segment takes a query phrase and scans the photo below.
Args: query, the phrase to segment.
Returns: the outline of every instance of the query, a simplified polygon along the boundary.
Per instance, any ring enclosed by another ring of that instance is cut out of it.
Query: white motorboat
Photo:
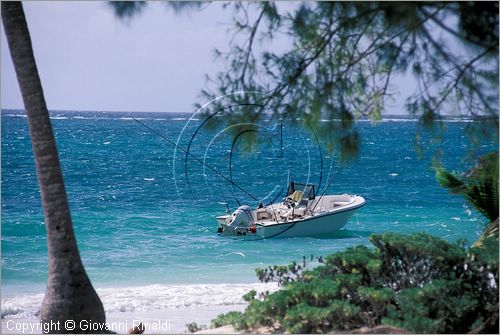
[[[365,205],[365,199],[361,196],[345,194],[339,195],[323,195],[317,196],[315,192],[315,186],[311,184],[303,184],[291,182],[288,188],[287,196],[281,202],[265,206],[261,205],[256,209],[246,206],[240,206],[231,214],[216,217],[219,225],[218,232],[223,235],[242,236],[261,238],[280,237],[313,236],[329,234],[341,229],[349,220],[357,209]]]

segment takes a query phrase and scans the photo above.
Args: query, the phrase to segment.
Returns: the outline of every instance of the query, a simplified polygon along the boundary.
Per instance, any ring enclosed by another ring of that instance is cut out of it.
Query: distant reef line
[[[196,112],[188,112],[164,111],[160,112],[156,111],[129,111],[107,110],[108,111],[100,110],[77,110],[55,109],[51,109],[48,113],[100,113],[105,114],[110,113],[151,114],[191,115]],[[439,115],[437,120],[461,120],[465,121],[476,120],[481,120],[498,119],[498,115],[477,115],[473,117],[468,117],[449,114],[445,115]],[[419,117],[402,114],[383,114],[381,120],[409,120],[418,121]],[[0,113],[24,113],[24,109],[6,108],[2,108]],[[370,118],[363,116],[357,120],[366,121],[370,121]]]

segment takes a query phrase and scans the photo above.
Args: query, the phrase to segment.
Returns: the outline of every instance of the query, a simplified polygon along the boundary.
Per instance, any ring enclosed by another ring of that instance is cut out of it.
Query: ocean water
[[[80,253],[89,276],[103,299],[107,311],[132,311],[182,306],[242,304],[241,295],[252,288],[265,289],[255,278],[254,268],[287,263],[307,257],[325,255],[359,244],[369,244],[368,236],[373,233],[389,232],[410,233],[423,231],[451,241],[462,239],[474,242],[484,226],[485,220],[459,197],[450,195],[436,183],[431,165],[434,148],[443,149],[442,162],[450,169],[464,170],[467,166],[463,161],[468,145],[463,122],[448,122],[443,143],[426,145],[423,158],[418,157],[414,143],[417,123],[407,120],[393,120],[373,126],[368,122],[358,123],[362,138],[360,158],[346,166],[339,166],[335,155],[327,154],[308,131],[286,123],[282,125],[269,122],[258,125],[259,145],[253,152],[242,150],[251,131],[243,134],[235,141],[227,134],[235,129],[208,128],[202,117],[175,113],[111,113],[58,111],[51,113]],[[2,318],[31,317],[36,316],[47,278],[47,251],[45,230],[26,118],[22,111],[3,110],[1,116],[2,258]],[[326,238],[297,238],[244,241],[217,236],[215,216],[225,213],[225,202],[232,211],[241,203],[254,206],[258,203],[239,188],[263,202],[282,198],[288,180],[317,183],[321,193],[327,185],[327,193],[352,193],[365,197],[367,203],[340,232]],[[481,148],[486,152],[498,144],[490,143]],[[239,186],[233,187],[226,179],[230,179]],[[214,170],[202,165],[201,160]]]

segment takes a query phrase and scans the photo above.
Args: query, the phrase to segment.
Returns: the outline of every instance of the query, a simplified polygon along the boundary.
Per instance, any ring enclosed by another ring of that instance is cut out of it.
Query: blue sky
[[[222,9],[222,4],[217,2],[205,5],[200,9],[191,9],[177,14],[163,4],[151,1],[145,10],[138,17],[126,22],[117,18],[106,2],[86,1],[31,1],[23,2],[32,39],[36,59],[48,107],[53,110],[136,111],[167,112],[195,112],[193,104],[207,102],[198,100],[198,94],[205,84],[205,75],[213,76],[223,68],[223,64],[214,60],[213,53],[214,47],[226,51],[232,34],[229,30],[232,26],[232,9]],[[22,109],[23,105],[2,27],[1,37],[1,109],[17,108]],[[413,92],[416,86],[412,78],[401,76],[393,82],[395,89],[400,92],[400,98],[387,106],[386,114],[399,114],[403,112],[404,97]],[[280,45],[273,42],[273,48],[288,48],[290,41],[283,40]],[[294,6],[289,3],[281,3],[282,6]]]
[[[213,55],[214,47],[227,52],[229,41],[232,37],[232,9],[223,9],[221,3],[211,3],[199,9],[192,9],[177,13],[160,3],[150,2],[147,7],[139,16],[125,22],[117,18],[107,3],[91,1],[32,1],[23,3],[29,27],[36,59],[48,107],[52,110],[135,111],[160,112],[195,112],[193,105],[197,102],[202,104],[207,101],[198,101],[198,95],[205,84],[205,75],[213,76],[225,67],[223,63],[215,61]],[[22,109],[23,105],[2,26],[1,37],[1,109]],[[290,41],[273,42],[272,48],[289,49]],[[294,3],[281,3],[280,6],[294,6]],[[401,110],[397,106],[394,111]]]
[[[117,111],[192,112],[197,96],[205,82],[205,74],[214,74],[222,68],[222,64],[213,62],[213,47],[224,48],[230,36],[227,32],[231,22],[230,11],[221,10],[221,4],[212,4],[201,10],[191,10],[177,14],[160,3],[149,4],[142,14],[127,23],[117,19],[106,3],[102,2],[23,2],[33,44],[36,59],[49,109]],[[1,108],[23,108],[22,101],[2,26],[1,37]]]

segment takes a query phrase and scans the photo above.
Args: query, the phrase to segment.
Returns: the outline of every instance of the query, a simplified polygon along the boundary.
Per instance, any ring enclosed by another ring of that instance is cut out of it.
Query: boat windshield
[[[289,186],[288,187],[288,196],[293,196],[293,194],[297,191],[301,192],[302,194],[301,198],[311,200],[315,198],[315,186],[312,184],[305,184],[293,182],[290,182]]]

